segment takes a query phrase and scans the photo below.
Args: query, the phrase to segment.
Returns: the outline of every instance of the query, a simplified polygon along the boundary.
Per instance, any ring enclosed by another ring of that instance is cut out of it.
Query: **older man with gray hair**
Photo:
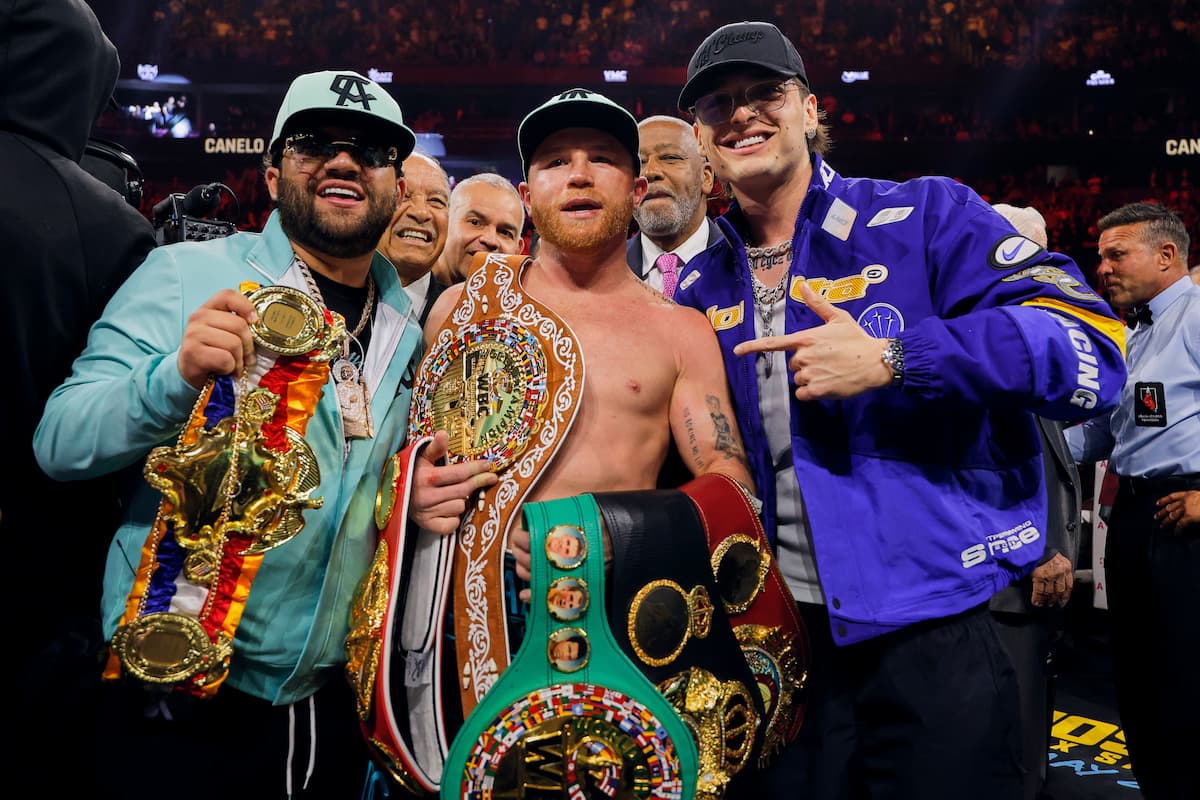
[[[633,213],[640,232],[629,240],[626,248],[627,262],[636,275],[669,298],[673,296],[684,267],[693,257],[722,238],[719,228],[707,216],[707,198],[713,188],[715,178],[712,168],[700,152],[691,126],[680,119],[668,116],[652,116],[639,123],[639,155],[642,172],[649,182],[648,193]]]
[[[470,271],[473,258],[480,252],[498,252],[504,254],[521,253],[524,222],[524,205],[515,187],[507,178],[495,173],[478,173],[455,185],[450,197],[449,230],[445,248],[433,271],[434,277],[449,286],[465,280]]]

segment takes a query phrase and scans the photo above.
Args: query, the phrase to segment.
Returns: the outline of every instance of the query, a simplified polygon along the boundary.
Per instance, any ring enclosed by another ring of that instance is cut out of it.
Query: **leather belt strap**
[[[376,522],[381,532],[373,563],[357,589],[351,611],[350,633],[347,638],[347,676],[354,690],[361,727],[372,756],[402,787],[414,794],[438,791],[448,744],[443,713],[441,683],[443,624],[451,571],[453,537],[435,535],[409,524],[407,503],[417,457],[430,440],[427,436],[393,456],[385,466],[376,503]]]
[[[721,697],[712,703],[716,725],[705,725],[693,701],[676,703],[698,740],[701,763],[698,798],[721,798],[730,779],[748,764],[761,743],[762,698],[725,611],[715,599],[719,593],[709,562],[706,535],[693,501],[678,489],[594,494],[613,546],[613,562],[609,621],[614,637],[626,656],[673,701],[704,691]]]
[[[477,256],[459,301],[438,332],[418,372],[410,418],[410,441],[446,428],[450,435],[448,461],[455,462],[485,458],[491,460],[500,480],[479,496],[459,527],[454,551],[453,610],[459,681],[463,713],[468,715],[510,662],[502,571],[505,546],[515,513],[557,451],[574,420],[584,383],[584,358],[572,331],[555,313],[525,293],[519,279],[529,259],[492,253]]]
[[[1124,489],[1135,496],[1150,495],[1161,496],[1173,492],[1200,489],[1200,475],[1178,475],[1149,478],[1142,478],[1119,476],[1119,488]]]
[[[797,612],[795,602],[783,578],[759,520],[743,487],[737,481],[719,473],[700,476],[680,488],[694,503],[705,530],[718,597],[729,618],[751,670],[764,697],[764,738],[759,758],[760,766],[769,762],[798,734],[804,718],[803,689],[806,683],[810,652],[806,629]]]

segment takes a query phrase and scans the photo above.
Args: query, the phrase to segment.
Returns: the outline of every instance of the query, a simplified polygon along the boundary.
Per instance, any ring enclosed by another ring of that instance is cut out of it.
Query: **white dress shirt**
[[[655,265],[656,259],[665,252],[643,233],[639,233],[642,246],[642,273],[644,282],[660,292],[663,290],[663,276]],[[707,248],[709,226],[704,219],[698,229],[677,248],[671,251],[681,259],[683,265],[687,264],[691,259]]]
[[[403,287],[412,302],[412,318],[419,321],[425,309],[426,298],[432,277],[430,272],[426,272],[422,277]]]

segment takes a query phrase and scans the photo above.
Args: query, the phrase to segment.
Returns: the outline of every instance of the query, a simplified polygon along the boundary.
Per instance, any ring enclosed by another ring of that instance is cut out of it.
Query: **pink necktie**
[[[655,265],[663,277],[663,294],[668,298],[673,298],[678,282],[678,271],[683,259],[672,253],[663,253],[655,260]]]

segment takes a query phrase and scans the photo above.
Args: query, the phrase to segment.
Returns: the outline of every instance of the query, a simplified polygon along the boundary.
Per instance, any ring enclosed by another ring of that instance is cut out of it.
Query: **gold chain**
[[[360,318],[354,329],[350,331],[349,336],[356,338],[362,333],[365,328],[375,301],[376,285],[372,275],[368,272],[367,281],[368,295]],[[307,263],[296,253],[295,259],[311,293],[323,309],[329,309]]]

